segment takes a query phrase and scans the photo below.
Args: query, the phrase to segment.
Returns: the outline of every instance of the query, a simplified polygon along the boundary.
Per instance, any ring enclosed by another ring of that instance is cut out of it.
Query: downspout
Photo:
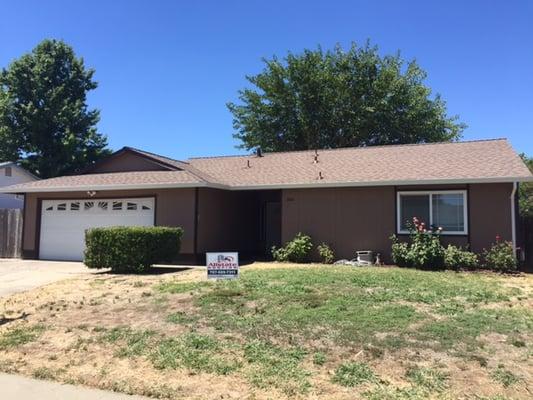
[[[511,205],[511,216],[512,234],[512,238],[513,254],[516,259],[516,216],[515,197],[517,189],[517,182],[513,182],[513,187],[512,192],[510,197]]]

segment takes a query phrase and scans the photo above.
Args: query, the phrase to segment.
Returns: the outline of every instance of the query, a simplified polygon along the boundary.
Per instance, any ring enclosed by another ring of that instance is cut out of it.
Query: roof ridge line
[[[480,142],[501,141],[509,142],[507,138],[501,137],[500,138],[482,139],[475,139],[463,141],[441,142],[416,143],[394,144],[359,146],[355,146],[336,148],[330,148],[299,150],[272,152],[263,152],[263,155],[279,154],[302,153],[318,151],[337,151],[360,150],[365,150],[379,148],[404,147],[413,146],[439,145],[452,144],[463,144]],[[257,157],[252,154],[246,154],[244,155],[230,155],[212,156],[190,157],[187,160],[213,159],[216,158]]]
[[[190,164],[186,161],[176,159],[166,156],[152,152],[144,150],[129,146],[124,146],[123,149],[126,149],[140,153],[144,153],[146,155],[159,157],[167,159],[176,162],[187,164]]]

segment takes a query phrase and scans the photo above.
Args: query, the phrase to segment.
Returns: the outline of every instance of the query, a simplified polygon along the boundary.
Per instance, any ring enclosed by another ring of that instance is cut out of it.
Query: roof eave
[[[17,194],[32,193],[69,192],[93,191],[131,190],[154,189],[171,189],[205,187],[234,191],[243,190],[293,189],[316,188],[353,187],[399,186],[471,184],[482,183],[502,183],[525,182],[533,182],[533,176],[523,176],[519,177],[487,178],[451,179],[402,180],[384,181],[344,182],[324,182],[253,185],[229,185],[206,182],[176,183],[132,184],[96,185],[86,185],[66,187],[65,186],[47,187],[31,187],[27,188],[19,187],[11,187],[0,188],[0,193],[13,193]]]
[[[19,187],[11,187],[0,188],[0,193],[22,194],[27,193],[42,193],[65,192],[101,191],[130,190],[155,189],[184,188],[190,188],[203,187],[207,186],[212,187],[212,185],[204,182],[194,182],[190,183],[182,183],[178,184],[174,183],[135,184],[94,185],[67,186],[45,187],[31,187],[27,188]]]
[[[235,185],[227,187],[230,190],[257,190],[280,189],[326,188],[343,187],[365,187],[388,186],[444,185],[452,185],[484,183],[502,183],[525,182],[533,182],[533,176],[522,176],[520,177],[486,178],[448,179],[404,180],[380,181],[326,182],[304,183],[299,183],[256,185]]]

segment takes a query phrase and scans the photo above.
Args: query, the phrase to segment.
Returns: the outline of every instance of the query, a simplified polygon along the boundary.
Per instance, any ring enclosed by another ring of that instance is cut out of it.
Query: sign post
[[[238,253],[234,252],[211,252],[206,253],[207,279],[233,279],[238,278],[239,272],[239,268]]]

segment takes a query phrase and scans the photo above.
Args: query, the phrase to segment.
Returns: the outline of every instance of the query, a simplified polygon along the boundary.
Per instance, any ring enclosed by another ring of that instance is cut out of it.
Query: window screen
[[[422,194],[424,195],[400,195],[400,207],[401,221],[400,230],[404,231],[408,230],[408,226],[412,223],[413,218],[417,217],[421,222],[425,222],[428,226],[430,224],[430,220],[429,216],[430,212],[429,207],[429,195]]]
[[[444,231],[456,231],[454,232],[464,231],[464,199],[462,193],[455,193],[451,194],[433,194],[432,200],[433,226],[442,227]]]

